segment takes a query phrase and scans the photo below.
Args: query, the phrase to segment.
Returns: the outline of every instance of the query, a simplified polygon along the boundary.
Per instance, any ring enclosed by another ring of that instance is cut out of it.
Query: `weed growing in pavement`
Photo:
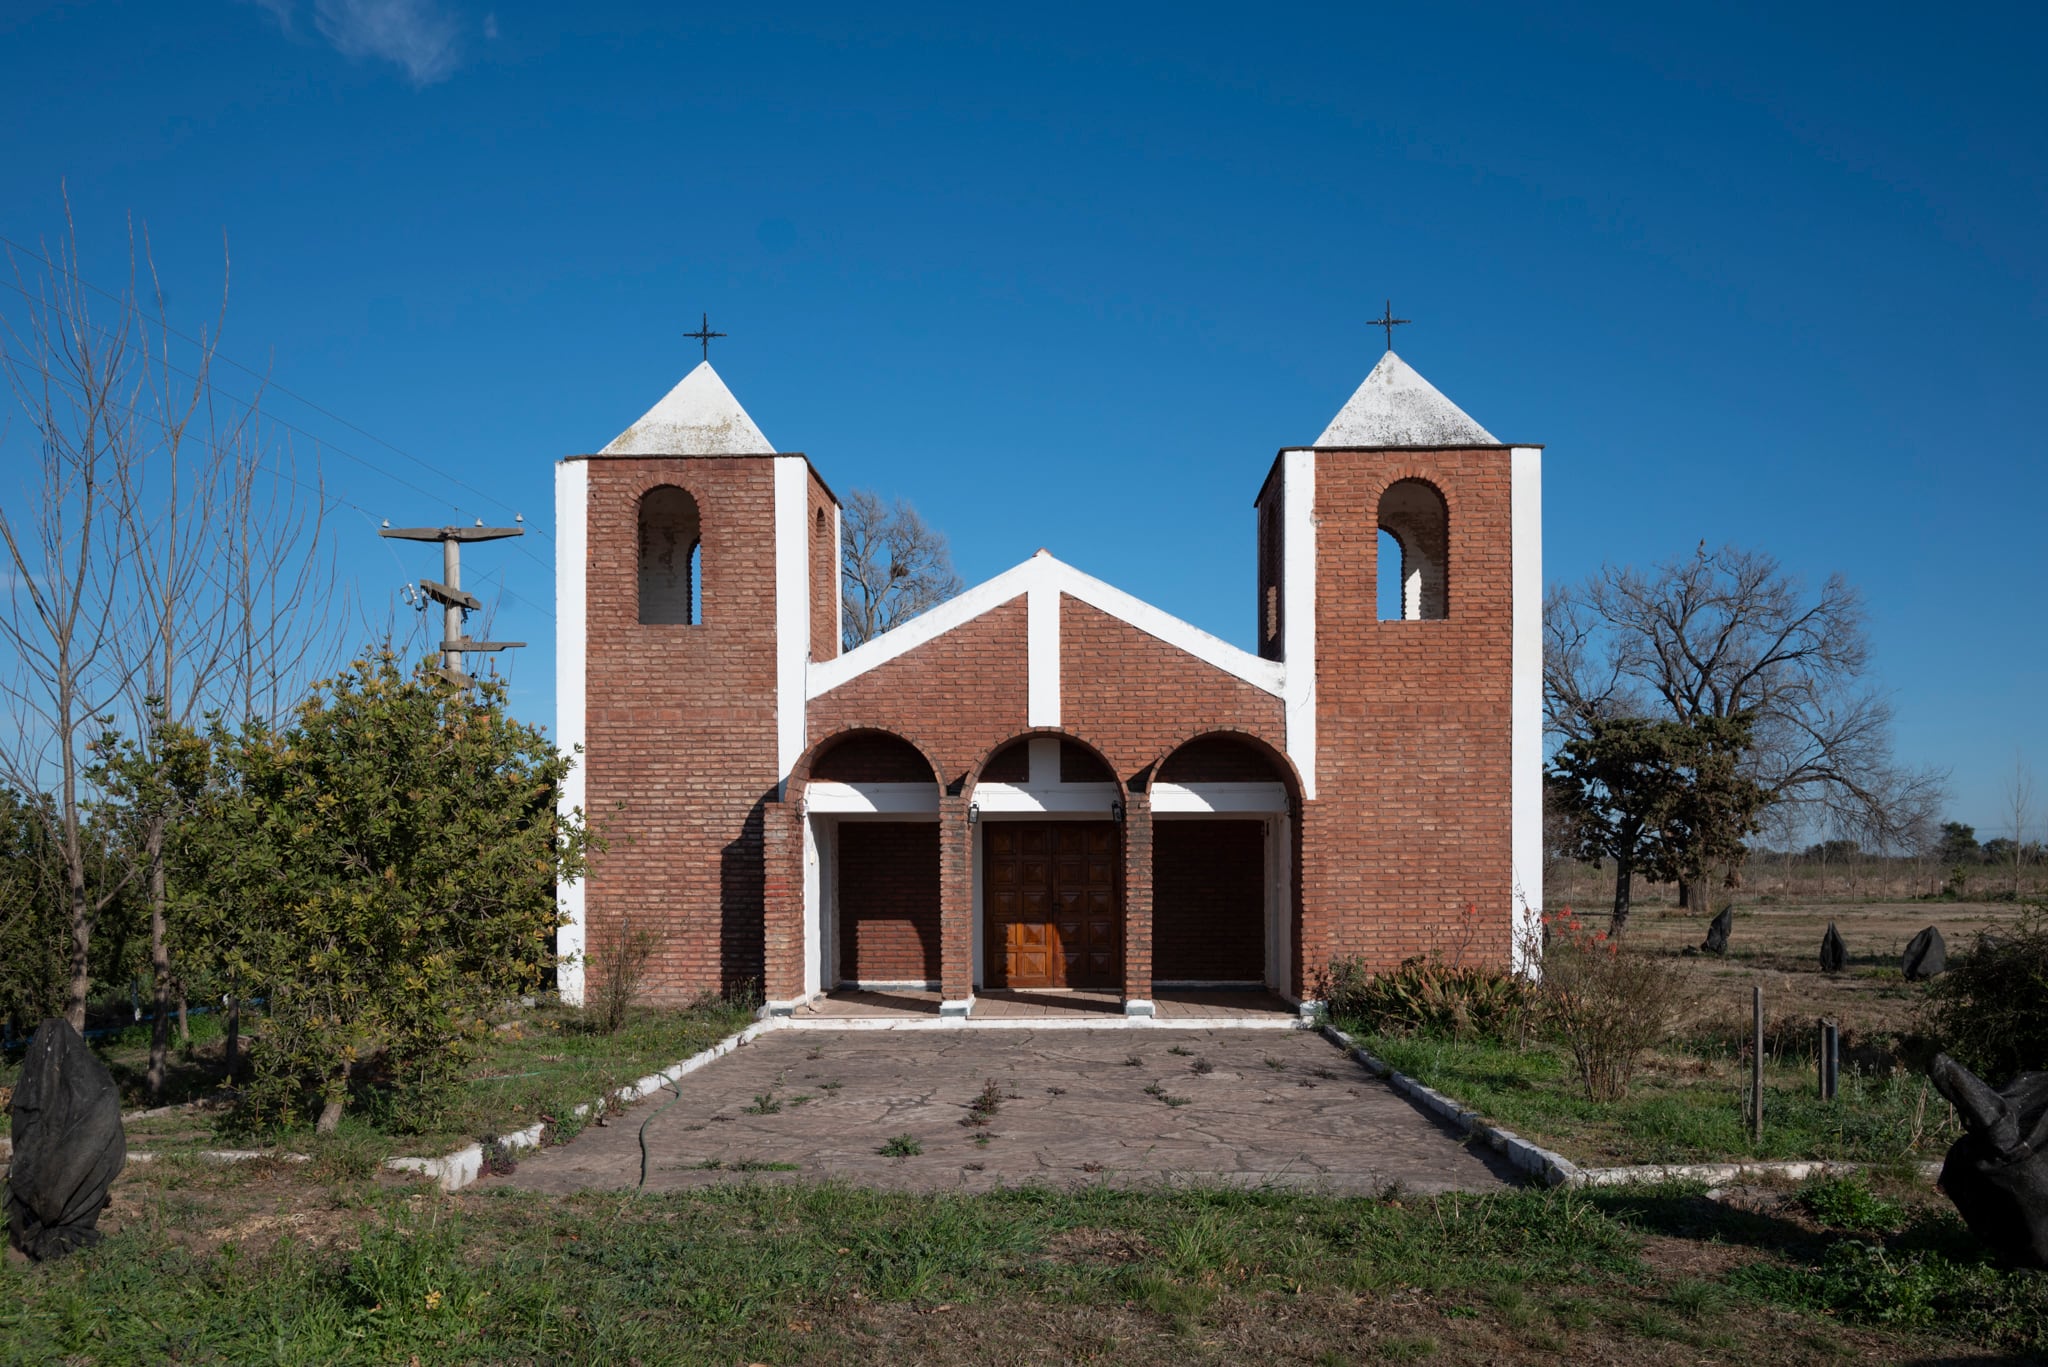
[[[980,1093],[968,1104],[967,1113],[960,1121],[963,1126],[985,1126],[990,1124],[1000,1109],[1004,1096],[994,1079],[988,1079]]]
[[[1192,1055],[1193,1051],[1185,1046],[1180,1045],[1176,1045],[1169,1048],[1168,1053],[1178,1056],[1187,1056]]]
[[[907,1132],[893,1137],[886,1141],[877,1151],[882,1156],[900,1158],[919,1156],[922,1152],[921,1142]]]
[[[783,1108],[783,1103],[771,1094],[756,1094],[752,1104],[742,1109],[745,1114],[762,1115],[778,1114]]]

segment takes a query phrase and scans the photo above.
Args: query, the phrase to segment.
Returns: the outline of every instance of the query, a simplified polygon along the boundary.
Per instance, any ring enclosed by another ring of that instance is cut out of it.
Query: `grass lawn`
[[[746,1007],[710,1000],[685,1009],[635,1009],[617,1034],[604,1035],[580,1009],[546,1005],[514,1011],[494,1029],[443,1116],[429,1133],[403,1133],[380,1123],[374,1105],[352,1104],[338,1139],[372,1157],[439,1154],[480,1139],[522,1129],[542,1119],[554,1120],[565,1138],[583,1123],[570,1116],[573,1108],[690,1056],[749,1024],[753,1016]],[[195,1019],[191,1046],[174,1050],[169,1101],[198,1101],[198,1106],[127,1122],[128,1147],[161,1152],[248,1145],[250,1140],[222,1133],[223,1111],[208,1104],[225,1082],[221,1029],[212,1017]],[[122,1089],[124,1107],[147,1107],[144,1079],[149,1051],[146,1025],[94,1042]],[[310,1129],[263,1136],[266,1143],[304,1152],[315,1143]],[[246,1022],[250,1032],[261,1031],[259,1016]]]
[[[1959,1133],[1949,1107],[1917,1073],[1873,1078],[1844,1071],[1837,1102],[1818,1101],[1812,1066],[1767,1065],[1762,1143],[1751,1143],[1742,1108],[1748,1065],[1730,1059],[1667,1051],[1644,1061],[1625,1100],[1603,1104],[1588,1100],[1568,1054],[1558,1047],[1535,1043],[1523,1050],[1501,1045],[1423,1037],[1373,1037],[1340,1020],[1338,1024],[1384,1062],[1480,1111],[1486,1118],[1585,1166],[1805,1159],[1877,1162],[1938,1160]]]
[[[2048,1347],[2042,1279],[1993,1271],[1970,1254],[1951,1215],[1857,1189],[1826,1200],[1762,1191],[1744,1209],[1705,1199],[1694,1188],[1369,1199],[1273,1191],[1020,1189],[980,1196],[884,1194],[828,1185],[732,1186],[664,1196],[613,1194],[552,1198],[506,1189],[448,1197],[416,1186],[270,1162],[225,1169],[176,1159],[125,1175],[107,1217],[108,1241],[65,1262],[0,1269],[0,1361],[87,1364],[174,1361],[310,1363],[783,1363],[1075,1361],[1341,1364],[1390,1361],[1787,1362],[1986,1358]]]

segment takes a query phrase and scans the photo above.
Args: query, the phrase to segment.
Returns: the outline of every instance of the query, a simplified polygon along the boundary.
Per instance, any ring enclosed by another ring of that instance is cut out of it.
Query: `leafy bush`
[[[1683,1004],[1684,973],[1671,961],[1642,950],[1627,949],[1603,932],[1586,931],[1568,908],[1543,918],[1550,932],[1534,1006],[1542,1022],[1569,1049],[1589,1097],[1598,1103],[1625,1098],[1639,1057],[1666,1038]]]
[[[1359,958],[1332,959],[1315,989],[1333,1017],[1351,1023],[1375,1035],[1428,1034],[1508,1043],[1520,1038],[1529,996],[1527,983],[1511,974],[1485,968],[1455,966],[1418,956],[1407,960],[1391,972],[1373,974]]]
[[[537,987],[555,959],[556,882],[583,872],[582,823],[558,816],[553,797],[570,764],[538,731],[506,717],[502,684],[462,688],[425,663],[408,678],[388,647],[318,686],[283,732],[257,725],[214,736],[219,767],[197,826],[206,839],[212,904],[236,909],[214,929],[236,979],[267,985],[269,1001],[240,1118],[250,1128],[294,1123],[317,1111],[321,1131],[332,1130],[351,1100],[368,1091],[393,1129],[422,1129],[435,1122],[500,1004]]]
[[[2022,914],[2017,923],[1978,936],[1971,952],[1951,958],[1947,972],[1933,980],[1929,989],[1928,1028],[1948,1052],[1986,1078],[2001,1082],[2020,1072],[2039,1067],[2048,1054],[2048,906],[2036,905]]]

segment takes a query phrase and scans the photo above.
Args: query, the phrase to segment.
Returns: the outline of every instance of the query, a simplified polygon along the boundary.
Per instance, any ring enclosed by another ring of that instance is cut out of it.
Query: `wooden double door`
[[[1123,925],[1120,830],[1107,821],[982,822],[987,987],[996,988],[1113,988],[1121,986]]]

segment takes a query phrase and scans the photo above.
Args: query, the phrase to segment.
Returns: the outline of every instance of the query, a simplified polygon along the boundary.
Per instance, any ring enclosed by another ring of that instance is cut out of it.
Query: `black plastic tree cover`
[[[1846,964],[1846,948],[1834,922],[1830,921],[1822,940],[1819,955],[1819,961],[1822,971],[1830,974],[1840,972]]]
[[[1934,1086],[1959,1112],[1966,1132],[1948,1149],[1939,1182],[1972,1233],[2008,1266],[2048,1268],[2048,1154],[2039,1151],[2048,1141],[2048,1073],[2026,1072],[1996,1091],[1946,1054],[1939,1054],[1930,1071]]]
[[[65,1019],[44,1020],[31,1039],[11,1103],[13,1149],[6,1204],[11,1239],[16,1247],[36,1259],[56,1258],[96,1242],[101,1237],[96,1225],[112,1184],[125,1164],[126,1152],[117,1086],[106,1068]]]
[[[1714,917],[1710,923],[1705,940],[1701,948],[1706,952],[1716,954],[1725,954],[1732,929],[1732,905],[1726,907]]]
[[[1930,925],[1914,936],[1906,948],[1902,957],[1902,975],[1909,981],[1924,981],[1945,971],[1945,942],[1937,927]]]

